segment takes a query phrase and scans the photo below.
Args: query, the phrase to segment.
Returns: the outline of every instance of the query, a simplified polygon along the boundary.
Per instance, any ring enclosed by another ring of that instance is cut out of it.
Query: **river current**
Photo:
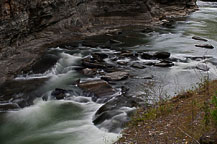
[[[43,73],[34,73],[17,76],[16,80],[46,79],[45,83],[35,90],[38,96],[34,101],[33,105],[18,110],[3,112],[0,113],[0,143],[3,144],[111,144],[117,140],[120,135],[121,128],[117,128],[112,132],[107,131],[112,127],[114,123],[119,123],[127,118],[125,114],[135,108],[123,108],[121,114],[114,118],[108,120],[96,127],[92,121],[96,112],[103,104],[94,102],[85,94],[81,90],[76,88],[71,84],[77,80],[98,79],[98,77],[88,77],[83,75],[76,70],[80,68],[81,64],[81,59],[93,52],[100,52],[109,54],[113,54],[122,51],[129,50],[137,52],[142,51],[148,52],[165,51],[171,53],[171,58],[176,59],[173,67],[166,68],[156,67],[150,67],[139,70],[131,68],[131,73],[138,77],[124,83],[133,90],[130,91],[132,95],[140,95],[144,93],[143,86],[137,86],[148,80],[141,80],[140,78],[152,75],[154,77],[151,81],[159,82],[156,92],[161,93],[161,89],[167,93],[169,97],[182,90],[190,88],[202,80],[205,75],[212,79],[216,79],[217,73],[217,2],[205,2],[198,1],[199,10],[184,19],[177,21],[175,25],[169,28],[163,27],[148,33],[143,33],[136,31],[127,31],[123,37],[116,38],[124,43],[110,48],[90,47],[80,45],[76,48],[70,49],[59,47],[49,49],[48,53],[58,57],[58,61],[50,69]],[[62,100],[52,100],[51,93],[55,88],[59,88],[76,91],[66,99]],[[207,43],[213,45],[215,49],[208,49],[195,47],[195,44],[202,44]],[[208,40],[208,42],[199,41],[192,39],[192,36],[199,36]],[[140,58],[135,62],[146,62],[148,61]],[[46,102],[41,97],[48,97]],[[107,59],[108,64],[113,62],[109,59]],[[125,59],[122,61],[129,61],[129,59]]]

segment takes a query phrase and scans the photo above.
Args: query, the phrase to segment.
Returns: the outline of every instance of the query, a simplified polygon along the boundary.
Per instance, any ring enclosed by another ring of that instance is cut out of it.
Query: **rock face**
[[[131,25],[142,25],[144,26],[153,24],[169,17],[182,16],[196,9],[196,0],[182,0],[184,1],[176,0],[173,1],[169,0],[1,0],[0,5],[0,60],[1,58],[0,68],[4,68],[0,70],[0,81],[3,82],[6,78],[15,76],[15,72],[19,72],[28,65],[31,65],[35,61],[37,57],[49,47],[60,44],[69,43],[73,41],[81,40],[83,37],[105,33],[116,27]]]

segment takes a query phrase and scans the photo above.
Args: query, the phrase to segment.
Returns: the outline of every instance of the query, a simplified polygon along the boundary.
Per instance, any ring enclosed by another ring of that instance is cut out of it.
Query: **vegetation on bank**
[[[217,80],[213,81],[205,80],[201,83],[197,85],[199,86],[184,92],[169,100],[163,100],[151,107],[146,109],[142,108],[139,108],[129,124],[127,129],[123,130],[123,135],[116,144],[155,144],[180,144],[182,143],[187,144],[191,143],[200,144],[216,144],[217,142]]]

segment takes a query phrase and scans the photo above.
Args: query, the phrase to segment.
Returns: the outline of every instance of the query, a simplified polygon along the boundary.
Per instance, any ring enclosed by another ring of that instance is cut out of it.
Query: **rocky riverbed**
[[[9,79],[1,85],[0,90],[2,124],[0,129],[9,129],[0,133],[0,137],[5,142],[29,143],[35,141],[42,143],[46,141],[53,143],[63,142],[88,143],[90,138],[93,144],[107,141],[102,139],[104,134],[110,140],[117,138],[118,134],[128,121],[137,106],[147,107],[151,103],[167,96],[173,95],[177,90],[191,87],[193,83],[200,81],[200,78],[208,73],[210,78],[215,78],[216,66],[216,36],[209,36],[211,30],[203,28],[205,24],[210,24],[210,28],[215,19],[211,22],[206,19],[205,13],[209,13],[210,18],[214,17],[212,8],[207,8],[208,3],[198,2],[202,9],[187,17],[177,18],[177,16],[184,16],[196,8],[193,1],[182,2],[154,1],[137,6],[141,2],[134,1],[108,2],[102,3],[94,1],[76,3],[74,14],[79,14],[78,24],[75,28],[68,22],[77,17],[71,15],[67,18],[55,21],[51,18],[46,26],[42,24],[38,30],[27,33],[27,38],[21,38],[24,43],[11,43],[9,47],[6,38],[2,52],[1,68],[2,82]],[[48,7],[64,6],[68,6],[67,1],[64,5],[51,1],[42,6],[46,8],[44,13],[53,14],[57,13]],[[16,139],[9,139],[11,131],[16,132],[20,128],[27,130],[18,134]],[[40,2],[36,2],[36,9],[41,7]],[[88,15],[84,16],[82,11],[84,7]],[[133,14],[120,12],[132,10]],[[100,8],[98,15],[91,15]],[[116,5],[115,9],[110,9],[109,5]],[[19,117],[19,123],[14,121],[15,117]],[[147,6],[148,11],[139,11]],[[34,137],[33,139],[27,137],[27,133]],[[63,12],[61,8],[58,12],[62,16]],[[89,21],[85,16],[93,18]],[[86,134],[88,138],[80,138]],[[146,18],[151,21],[140,20]],[[25,27],[28,32],[29,25]],[[149,27],[155,23],[155,27]],[[119,9],[121,5],[124,9]],[[147,12],[150,17],[146,17]]]

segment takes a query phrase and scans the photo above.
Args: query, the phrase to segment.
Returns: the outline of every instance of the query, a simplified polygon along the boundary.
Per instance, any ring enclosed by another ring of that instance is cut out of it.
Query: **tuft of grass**
[[[212,97],[212,99],[213,109],[211,111],[211,115],[213,119],[216,126],[217,126],[217,96],[216,95]]]

